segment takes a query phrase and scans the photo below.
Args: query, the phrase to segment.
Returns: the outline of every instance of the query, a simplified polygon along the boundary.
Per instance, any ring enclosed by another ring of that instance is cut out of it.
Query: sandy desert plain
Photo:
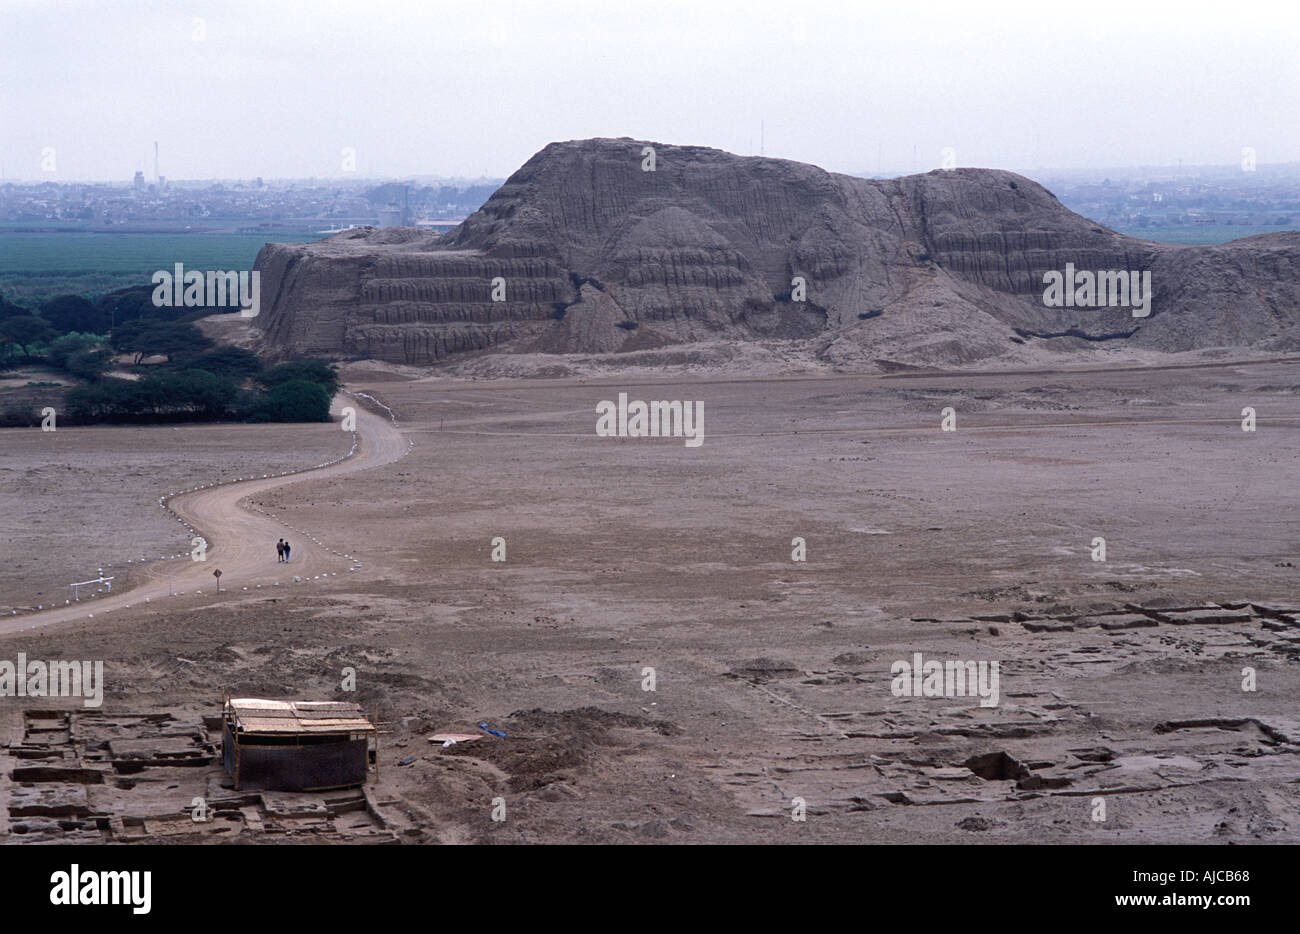
[[[357,456],[300,477],[268,476],[342,457],[352,442],[336,425],[0,430],[4,558],[0,565],[0,658],[103,659],[104,707],[90,711],[74,698],[41,702],[77,715],[30,717],[31,699],[1,698],[0,840],[479,843],[1027,843],[1300,842],[1300,603],[1299,360],[1199,361],[1185,366],[782,377],[607,376],[477,381],[345,367],[348,389],[372,395],[393,409],[361,408]],[[17,752],[44,743],[61,766],[99,749],[210,747],[223,690],[241,696],[356,700],[383,722],[378,773],[362,795],[237,796],[217,764],[172,766],[163,755],[103,781],[56,784]],[[618,395],[704,402],[705,443],[596,437],[595,405]],[[920,652],[926,659],[998,661],[1000,700],[894,696],[890,665]],[[153,558],[187,553],[189,535],[157,502],[178,489],[252,476],[256,479],[176,497],[169,505],[210,539],[207,562]],[[115,592],[39,613],[108,562]],[[427,738],[441,730],[477,732],[478,723],[505,733],[445,748]],[[187,816],[195,795],[228,802],[216,821],[196,826]],[[276,564],[272,545],[286,530],[296,547],[291,568]],[[955,408],[957,431],[939,429],[943,407]],[[1257,431],[1241,430],[1246,406],[1257,410]],[[506,561],[492,561],[492,538],[505,539]],[[806,561],[792,561],[793,538],[806,540]],[[345,667],[356,669],[356,692],[342,690]],[[220,596],[211,587],[211,567],[225,568]],[[1106,538],[1106,561],[1093,561],[1094,538]],[[492,821],[495,798],[505,799],[506,820]]]

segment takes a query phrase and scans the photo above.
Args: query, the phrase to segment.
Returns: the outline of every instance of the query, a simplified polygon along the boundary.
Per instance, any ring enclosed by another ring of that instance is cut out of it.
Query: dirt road
[[[41,612],[0,620],[0,635],[19,632],[63,622],[82,621],[147,601],[174,603],[217,599],[213,569],[222,569],[221,586],[225,592],[242,592],[244,588],[295,586],[294,577],[307,581],[317,577],[343,575],[355,563],[324,541],[314,541],[309,530],[297,530],[274,518],[241,505],[241,500],[304,480],[352,473],[393,462],[409,451],[408,442],[389,417],[366,410],[342,395],[336,398],[332,410],[337,415],[345,404],[355,407],[358,445],[355,455],[329,466],[290,475],[231,482],[174,496],[167,505],[207,541],[206,560],[162,564],[152,568],[143,582],[133,588]],[[275,556],[275,543],[283,536],[292,544],[290,565],[279,564]]]

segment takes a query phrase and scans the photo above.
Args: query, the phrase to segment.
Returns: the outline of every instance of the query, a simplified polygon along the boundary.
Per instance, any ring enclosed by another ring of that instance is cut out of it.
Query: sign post
[[[220,593],[221,591],[220,578],[222,575],[221,569],[214,569],[213,574],[216,579],[217,587],[217,592]]]
[[[100,576],[93,580],[82,582],[77,582],[70,585],[74,590],[74,600],[79,602],[79,589],[81,586],[98,585],[106,585],[108,590],[111,594],[111,583],[114,577],[104,577],[102,573],[102,569],[100,569]]]

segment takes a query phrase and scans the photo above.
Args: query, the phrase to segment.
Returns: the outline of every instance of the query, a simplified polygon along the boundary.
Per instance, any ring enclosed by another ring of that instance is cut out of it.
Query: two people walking
[[[290,544],[282,538],[277,544],[278,562],[288,563],[290,559]]]

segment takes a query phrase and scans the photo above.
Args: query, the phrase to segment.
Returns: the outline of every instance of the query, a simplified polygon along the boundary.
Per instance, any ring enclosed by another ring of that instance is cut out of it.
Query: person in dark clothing
[[[290,544],[285,540],[284,547],[284,561],[288,563],[290,559]]]

